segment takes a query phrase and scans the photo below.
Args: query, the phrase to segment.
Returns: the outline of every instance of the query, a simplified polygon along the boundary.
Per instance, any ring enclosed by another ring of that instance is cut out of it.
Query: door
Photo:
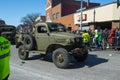
[[[37,49],[41,51],[45,51],[49,44],[49,40],[48,29],[46,26],[47,25],[39,25],[41,26],[37,26],[37,30],[35,31],[37,31],[35,37],[36,35],[35,39],[36,37]]]

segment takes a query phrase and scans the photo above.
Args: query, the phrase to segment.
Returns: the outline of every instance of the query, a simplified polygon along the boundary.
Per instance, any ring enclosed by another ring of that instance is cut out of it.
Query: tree
[[[24,17],[21,19],[21,22],[26,25],[31,26],[33,26],[36,22],[34,21],[38,18],[37,17],[41,16],[40,15],[36,13],[37,14],[28,14]]]
[[[5,25],[5,21],[1,19],[0,20],[0,25]]]

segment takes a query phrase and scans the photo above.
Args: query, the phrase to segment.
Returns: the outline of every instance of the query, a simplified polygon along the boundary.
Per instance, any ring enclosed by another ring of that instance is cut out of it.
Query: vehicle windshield
[[[56,23],[51,23],[53,24],[49,24],[49,28],[50,32],[65,32],[66,31],[66,27],[62,24]]]

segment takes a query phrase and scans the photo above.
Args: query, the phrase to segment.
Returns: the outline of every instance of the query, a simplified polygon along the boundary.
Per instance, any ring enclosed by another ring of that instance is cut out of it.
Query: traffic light
[[[120,5],[120,0],[117,0],[117,7],[119,7]]]

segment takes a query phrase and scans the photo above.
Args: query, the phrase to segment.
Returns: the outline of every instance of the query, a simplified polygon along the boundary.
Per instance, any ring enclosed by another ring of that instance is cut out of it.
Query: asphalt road
[[[41,60],[40,57],[41,57],[40,55],[36,53],[37,54],[30,54],[30,59],[25,61],[23,61],[19,59],[17,50],[14,45],[13,47],[12,45],[11,50],[11,64],[10,62],[11,69],[11,73],[9,79],[10,80],[120,80],[120,51],[113,51],[109,50],[105,51],[94,51],[90,52],[88,57],[86,61],[83,63],[77,63],[73,58],[71,64],[70,63],[70,68],[66,69],[61,69],[57,68],[51,60],[50,56],[47,57],[50,59],[46,60]]]

